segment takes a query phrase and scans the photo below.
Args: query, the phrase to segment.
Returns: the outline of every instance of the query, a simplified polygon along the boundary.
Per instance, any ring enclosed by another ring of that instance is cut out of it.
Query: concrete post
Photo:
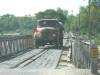
[[[95,43],[92,42],[91,45],[90,52],[91,50],[90,54],[91,52],[90,56],[91,54],[91,71],[93,74],[97,74],[98,72],[97,73],[98,69],[98,49]]]

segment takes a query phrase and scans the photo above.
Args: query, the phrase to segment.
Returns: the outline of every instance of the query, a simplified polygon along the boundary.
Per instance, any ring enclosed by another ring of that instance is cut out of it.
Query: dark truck
[[[63,45],[63,33],[64,29],[63,24],[56,19],[40,19],[42,20],[38,20],[37,23],[36,27],[34,28],[33,29],[33,35],[35,42],[35,47],[38,48],[39,46],[43,46],[47,44],[53,44],[57,46],[58,47],[62,47]]]

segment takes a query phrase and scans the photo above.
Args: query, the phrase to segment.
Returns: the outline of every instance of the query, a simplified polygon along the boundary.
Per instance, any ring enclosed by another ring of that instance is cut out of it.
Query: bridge
[[[63,41],[64,41],[63,46],[63,48],[57,48],[53,45],[47,45],[39,47],[39,49],[36,49],[34,46],[34,40],[32,36],[33,35],[17,35],[4,37],[0,37],[0,75],[5,75],[8,73],[9,75],[13,75],[15,73],[16,73],[15,75],[23,75],[21,74],[28,75],[26,74],[35,75],[95,75],[91,72],[96,69],[96,71],[98,71],[99,72],[95,74],[98,75],[100,74],[100,66],[99,53],[93,55],[96,56],[96,55],[99,57],[95,57],[91,56],[91,44],[89,40],[87,39],[80,38],[80,36],[79,35],[75,35],[71,33],[65,33]]]

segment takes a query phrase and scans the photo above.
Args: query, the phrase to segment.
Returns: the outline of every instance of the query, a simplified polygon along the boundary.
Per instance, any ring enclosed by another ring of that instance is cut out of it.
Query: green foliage
[[[36,16],[37,19],[52,19],[57,17],[57,14],[55,10],[51,9],[47,9],[46,11],[37,13]]]
[[[86,34],[87,36],[88,33],[93,34],[97,33],[96,34],[96,36],[100,36],[99,32],[100,34],[100,7],[94,6],[96,5],[91,4],[90,7],[90,17],[89,14],[89,6],[84,7],[80,7],[80,14],[74,15],[73,14],[69,15],[68,16],[68,12],[67,10],[63,10],[60,8],[59,8],[56,10],[52,9],[48,9],[42,12],[41,11],[37,13],[36,14],[34,17],[30,16],[17,17],[13,15],[8,14],[1,16],[0,17],[0,33],[14,31],[26,32],[30,31],[30,33],[32,29],[35,25],[36,21],[36,19],[57,19],[63,23],[64,25],[65,31],[74,31],[74,32],[78,30],[79,27],[80,29],[81,34],[85,35],[84,34]]]
[[[72,14],[68,16],[68,26],[69,24],[68,28],[70,29],[67,30],[71,31],[75,31],[77,24],[78,26],[77,18],[78,17],[76,17]]]
[[[57,11],[53,9],[48,9],[42,12],[40,12],[36,13],[36,18],[39,19],[57,19],[63,23],[65,23],[65,22],[67,19],[68,12],[63,10],[59,8],[58,7]]]
[[[66,23],[66,24],[65,28],[66,26],[65,30],[67,28],[67,21],[68,11],[60,9],[59,7],[57,10],[52,9],[48,9],[43,12],[38,12],[34,17],[30,16],[27,16],[17,17],[13,15],[8,14],[1,16],[0,17],[0,33],[9,32],[17,32],[26,33],[29,32],[27,33],[32,32],[32,28],[36,25],[36,19],[57,19],[63,23]]]
[[[14,15],[6,14],[7,15],[0,16],[0,33],[7,32],[12,32],[10,31],[17,32],[23,32],[24,31],[28,32],[28,31],[32,30],[33,26],[35,23],[35,19],[33,17],[29,16],[19,17],[15,17]]]
[[[80,11],[81,17],[80,15],[81,27],[81,32],[89,33],[89,35],[94,34],[94,35],[99,33],[100,31],[100,7],[97,7],[91,4],[90,7],[90,16],[89,13],[89,7],[87,6],[86,8],[82,7],[81,6]]]
[[[34,24],[34,19],[31,17],[25,16],[23,17],[17,17],[19,24],[19,29],[23,30],[24,28],[26,30],[27,28],[27,30],[32,28]]]
[[[16,17],[12,15],[6,14],[8,15],[5,15],[1,16],[0,21],[0,32],[7,31],[15,30],[19,28],[19,24]]]
[[[82,35],[84,33],[88,33],[89,31],[89,27],[88,24],[89,26],[89,21],[88,8],[86,7],[80,7],[80,28]]]
[[[100,38],[99,35],[100,37],[100,7],[94,6],[96,5],[91,4],[89,8],[89,6],[84,7],[80,7],[80,13],[77,15],[75,16],[71,15],[73,14],[69,15],[68,19],[68,23],[72,32],[73,30],[77,31],[74,29],[80,28],[80,31],[81,35],[86,35],[91,36],[89,38],[97,40],[95,41],[98,42],[100,45],[100,40],[99,42]],[[80,26],[79,24],[80,22]]]

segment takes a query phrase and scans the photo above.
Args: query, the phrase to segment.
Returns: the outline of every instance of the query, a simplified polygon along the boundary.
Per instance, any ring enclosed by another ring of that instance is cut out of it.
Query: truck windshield
[[[39,26],[44,27],[55,27],[59,24],[58,21],[54,20],[41,20],[43,21],[39,21]]]

